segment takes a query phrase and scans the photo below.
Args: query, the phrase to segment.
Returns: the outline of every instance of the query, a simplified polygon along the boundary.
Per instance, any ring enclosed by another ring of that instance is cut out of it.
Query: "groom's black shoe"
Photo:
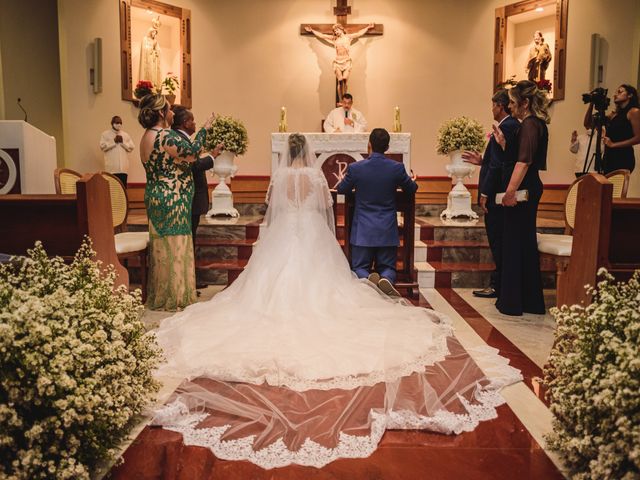
[[[401,297],[400,293],[396,290],[392,283],[387,279],[382,277],[378,283],[378,287],[382,292],[391,297]]]
[[[488,287],[481,290],[475,290],[472,292],[474,296],[482,298],[497,298],[497,293],[493,287]]]
[[[377,272],[374,272],[368,275],[368,281],[377,286],[379,282],[381,277],[380,276]]]

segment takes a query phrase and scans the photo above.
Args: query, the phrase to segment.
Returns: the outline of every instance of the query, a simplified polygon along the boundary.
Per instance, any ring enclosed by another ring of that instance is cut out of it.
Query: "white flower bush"
[[[134,417],[140,413],[158,389],[158,385],[151,375],[161,357],[154,337],[146,332],[140,318],[143,309],[139,292],[130,295],[124,287],[113,290],[115,274],[112,269],[106,273],[93,261],[90,242],[83,245],[69,266],[60,257],[49,259],[41,244],[37,243],[25,259],[17,259],[0,267],[0,479],[88,479],[98,462],[113,458],[119,443],[126,437]]]
[[[548,366],[545,370],[545,381],[554,416],[553,431],[547,438],[550,447],[563,457],[572,479],[605,479],[628,480],[640,478],[640,272],[636,271],[628,283],[613,284],[613,276],[601,269],[604,280],[598,284],[593,303],[585,308],[576,306],[551,309],[557,323],[556,341],[551,353]]]
[[[480,152],[484,149],[485,143],[485,137],[482,126],[478,121],[462,116],[444,122],[439,129],[437,139],[437,154],[446,155],[457,150],[467,150],[476,152]]]
[[[239,121],[230,117],[217,115],[211,127],[208,129],[205,144],[205,148],[212,150],[220,143],[224,143],[224,150],[230,151],[237,155],[241,155],[246,152],[248,144],[248,135],[245,126]]]

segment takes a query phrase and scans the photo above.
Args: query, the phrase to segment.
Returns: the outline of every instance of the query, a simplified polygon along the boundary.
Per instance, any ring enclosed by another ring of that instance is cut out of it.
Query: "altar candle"
[[[283,106],[282,105],[281,110],[279,129],[280,132],[286,132],[287,130],[286,108],[287,107]]]
[[[393,127],[394,132],[400,132],[401,130],[400,115],[400,111],[399,106],[395,106],[394,111],[394,129]]]

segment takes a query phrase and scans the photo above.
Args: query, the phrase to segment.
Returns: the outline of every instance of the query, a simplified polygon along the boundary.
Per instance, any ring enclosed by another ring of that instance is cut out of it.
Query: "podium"
[[[0,120],[0,194],[42,194],[55,193],[53,178],[53,172],[57,168],[56,147],[56,139],[26,122],[13,120]]]

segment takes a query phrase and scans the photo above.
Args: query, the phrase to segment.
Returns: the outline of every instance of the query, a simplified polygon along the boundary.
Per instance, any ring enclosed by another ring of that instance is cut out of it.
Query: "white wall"
[[[357,108],[366,114],[370,126],[392,127],[394,105],[400,106],[404,131],[413,132],[413,168],[418,175],[444,175],[446,159],[435,154],[435,134],[442,120],[464,114],[479,119],[489,130],[491,119],[493,21],[494,9],[508,2],[495,0],[422,1],[406,0],[353,0],[350,23],[384,23],[385,36],[360,39],[353,47],[354,66],[350,86]],[[319,131],[320,121],[334,103],[334,79],[331,67],[333,49],[314,38],[298,35],[300,23],[335,22],[330,0],[236,0],[232,2],[214,2],[207,0],[170,0],[175,4],[192,10],[193,112],[201,122],[211,110],[240,118],[248,128],[250,144],[247,154],[240,161],[240,175],[268,175],[270,170],[270,132],[277,130],[280,106],[287,106],[289,131]],[[97,145],[100,132],[107,127],[112,114],[122,115],[125,128],[137,142],[142,132],[136,121],[137,112],[131,103],[120,101],[120,75],[117,2],[109,0],[58,0],[60,29],[66,165],[84,171],[100,169],[101,155]],[[547,183],[568,183],[572,180],[574,160],[567,147],[571,131],[581,125],[584,109],[580,95],[588,90],[590,35],[596,31],[606,39],[609,48],[605,82],[610,89],[637,78],[638,42],[631,41],[640,11],[639,0],[617,0],[614,8],[609,0],[572,0],[569,5],[566,99],[552,106],[553,119],[550,128],[549,171],[542,176]],[[91,92],[88,77],[88,46],[94,37],[103,37],[104,91],[97,96]],[[130,180],[144,182],[144,171],[136,160]]]
[[[2,64],[0,68],[0,119],[15,120],[24,120],[24,114],[17,104],[17,98],[21,98],[23,107],[27,110],[29,123],[48,134],[56,138],[58,163],[63,164],[63,143],[61,93],[58,43],[57,12],[55,0],[0,0],[0,55]],[[47,173],[53,183],[53,172]]]

